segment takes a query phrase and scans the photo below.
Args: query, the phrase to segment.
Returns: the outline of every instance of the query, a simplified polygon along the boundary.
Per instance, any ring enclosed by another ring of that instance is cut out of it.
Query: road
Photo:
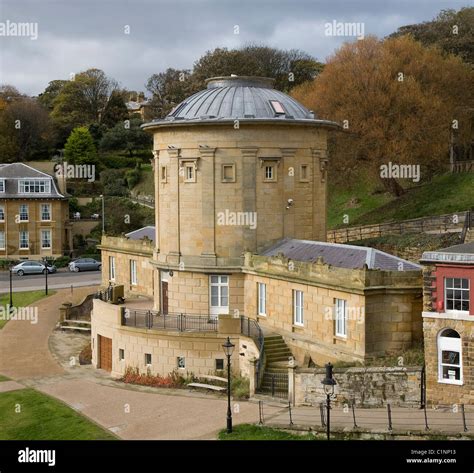
[[[101,283],[101,271],[88,271],[76,273],[69,272],[66,268],[60,268],[57,273],[48,275],[48,287],[52,289],[68,288],[72,285],[75,287],[79,287],[97,285]],[[45,275],[26,275],[22,277],[13,274],[13,291],[25,291],[43,289],[45,286]],[[4,293],[9,291],[9,275],[8,271],[0,271],[0,293]]]

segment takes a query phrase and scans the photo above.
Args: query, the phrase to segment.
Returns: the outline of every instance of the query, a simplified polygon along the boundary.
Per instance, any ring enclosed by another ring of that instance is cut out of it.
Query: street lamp
[[[102,233],[105,234],[105,197],[104,195],[100,195],[100,197],[102,200]]]
[[[324,391],[326,395],[327,425],[327,440],[331,439],[330,438],[330,399],[335,397],[334,392],[336,382],[333,377],[333,366],[331,363],[325,364],[326,372],[325,378],[321,381],[324,386]]]
[[[45,267],[44,271],[45,277],[45,295],[48,295],[48,261],[46,257],[43,258],[43,259]]]
[[[14,265],[14,262],[12,261],[9,266],[9,311],[12,311],[13,305],[13,300],[12,281],[12,269]]]
[[[228,379],[227,392],[228,397],[227,420],[227,433],[232,433],[232,416],[230,404],[231,386],[231,358],[235,345],[231,343],[230,339],[228,336],[226,342],[222,345],[226,356],[227,356]]]

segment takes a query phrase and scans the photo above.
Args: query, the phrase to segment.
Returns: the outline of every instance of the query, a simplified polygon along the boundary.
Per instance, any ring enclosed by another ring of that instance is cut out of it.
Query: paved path
[[[55,327],[59,316],[58,308],[65,299],[68,291],[58,291],[58,293],[36,303],[39,313],[37,325],[26,321],[9,321],[0,332],[0,373],[61,400],[124,439],[215,439],[218,431],[225,427],[227,404],[225,399],[202,393],[191,393],[185,390],[159,391],[144,387],[128,387],[110,379],[107,373],[88,367],[65,368],[66,362],[61,366],[48,350],[48,339]],[[258,405],[250,402],[233,402],[234,423],[251,422],[258,422]],[[281,408],[272,408],[270,413],[277,413]],[[11,383],[6,381],[0,384]]]
[[[0,364],[0,373],[10,378],[18,380],[38,376],[49,376],[63,373],[63,370],[51,355],[48,348],[48,338],[55,327],[59,317],[59,308],[65,299],[64,291],[58,291],[57,293],[33,304],[38,308],[38,322],[34,324],[27,320],[10,320],[0,332],[0,345],[1,349]]]

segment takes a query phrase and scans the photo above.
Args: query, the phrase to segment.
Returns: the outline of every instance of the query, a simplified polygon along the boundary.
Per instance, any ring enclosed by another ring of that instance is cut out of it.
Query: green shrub
[[[249,398],[249,390],[250,384],[249,379],[240,376],[236,376],[231,378],[231,393],[235,399],[245,399]]]
[[[54,264],[57,268],[62,268],[67,266],[71,260],[71,258],[67,256],[62,256],[55,259]]]
[[[140,180],[140,171],[138,167],[135,168],[135,169],[127,171],[125,174],[125,179],[127,182],[128,188],[131,189],[137,185]]]

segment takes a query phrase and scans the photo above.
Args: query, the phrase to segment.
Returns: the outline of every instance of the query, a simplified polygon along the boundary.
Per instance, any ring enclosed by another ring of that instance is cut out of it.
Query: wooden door
[[[99,335],[99,368],[103,369],[107,371],[112,371],[112,339]]]

